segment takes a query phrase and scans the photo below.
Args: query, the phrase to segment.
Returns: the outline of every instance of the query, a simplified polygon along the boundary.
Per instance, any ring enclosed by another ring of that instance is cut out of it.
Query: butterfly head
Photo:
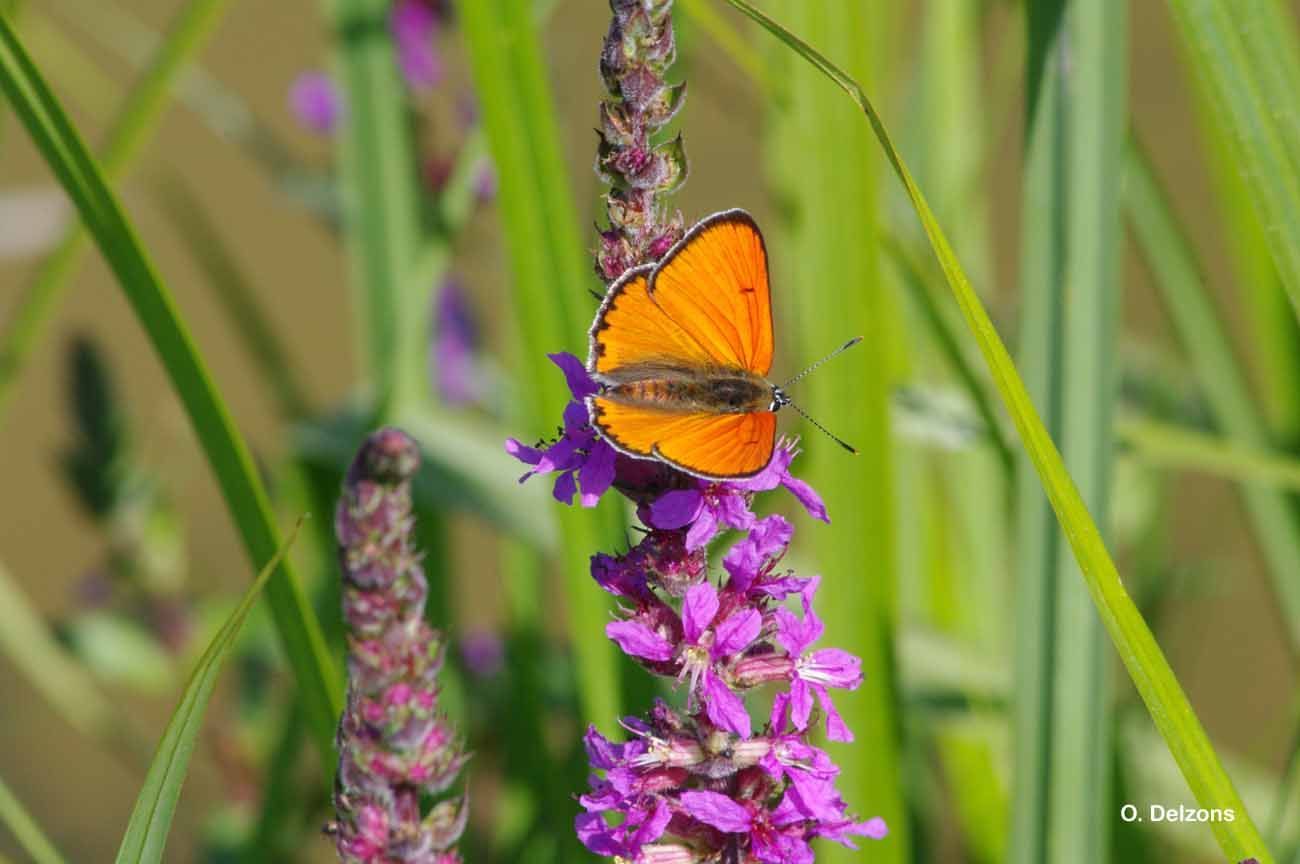
[[[792,404],[790,397],[780,386],[772,385],[772,398],[770,406],[768,410],[772,412],[777,412],[783,407]]]

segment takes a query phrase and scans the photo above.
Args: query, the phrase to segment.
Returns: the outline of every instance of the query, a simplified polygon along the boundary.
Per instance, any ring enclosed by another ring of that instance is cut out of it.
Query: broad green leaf
[[[198,661],[159,743],[135,805],[116,859],[117,864],[139,864],[162,861],[174,813],[202,725],[203,718],[223,662],[261,591],[268,583],[282,558],[294,541],[301,519],[285,543],[265,566]]]
[[[269,502],[246,445],[239,434],[170,295],[142,249],[134,231],[75,130],[7,22],[0,17],[0,88],[74,204],[159,356],[214,473],[250,560],[260,566],[274,555],[281,546]],[[276,626],[305,701],[309,721],[324,764],[333,764],[333,732],[343,703],[340,682],[316,618],[286,561],[269,584],[268,594]]]
[[[149,691],[161,691],[174,681],[173,661],[163,645],[139,623],[124,616],[107,611],[93,611],[74,618],[68,625],[67,634],[74,651],[97,676],[109,683],[122,683]]]
[[[843,89],[865,114],[886,157],[903,186],[993,378],[1069,542],[1099,614],[1139,694],[1198,802],[1204,807],[1232,808],[1238,819],[1209,825],[1225,855],[1237,862],[1253,856],[1263,864],[1273,861],[1157,642],[1128,595],[1099,532],[1027,392],[1016,367],[963,270],[947,238],[878,115],[859,85],[814,49],[743,0],[725,0],[773,34]]]

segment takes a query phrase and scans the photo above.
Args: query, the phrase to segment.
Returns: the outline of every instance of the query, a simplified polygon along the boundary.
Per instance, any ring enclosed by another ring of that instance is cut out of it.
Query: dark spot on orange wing
[[[740,288],[740,293],[754,293],[755,289],[753,286],[747,285]]]

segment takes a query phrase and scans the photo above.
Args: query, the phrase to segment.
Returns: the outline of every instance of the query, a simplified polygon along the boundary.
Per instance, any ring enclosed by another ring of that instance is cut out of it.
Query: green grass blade
[[[0,88],[72,200],[156,350],[187,413],[251,560],[260,566],[270,559],[281,546],[268,500],[249,453],[211,379],[173,300],[142,250],[134,232],[85,147],[7,23],[0,18]],[[333,763],[333,731],[343,703],[340,682],[316,620],[287,562],[278,568],[267,589],[274,620],[297,681],[324,764]]]
[[[296,526],[283,548],[279,549],[246,591],[238,605],[221,627],[198,661],[159,743],[135,805],[116,859],[119,864],[161,861],[175,811],[202,725],[204,715],[223,662],[253,605],[297,535]]]
[[[1043,218],[1026,224],[1021,244],[1020,281],[1022,288],[1019,354],[1027,389],[1041,408],[1046,434],[1059,436],[1062,429],[1062,381],[1063,355],[1061,305],[1068,230],[1064,146],[1067,109],[1060,66],[1063,32],[1059,22],[1064,3],[1032,2],[1026,7],[1029,93],[1023,197],[1024,212],[1044,214]],[[1060,534],[1049,503],[1042,500],[1030,453],[1022,451],[1017,478],[1015,617],[1016,696],[1013,711],[1013,799],[1009,843],[1011,863],[1024,864],[1047,860],[1050,831],[1050,804],[1055,686],[1054,662]]]
[[[1218,477],[1247,486],[1255,486],[1300,493],[1300,460],[1289,454],[1249,446],[1234,438],[1224,438],[1177,425],[1144,418],[1121,418],[1116,427],[1119,439],[1135,459],[1147,464],[1175,470],[1196,472]]]
[[[20,847],[29,857],[34,864],[61,864],[64,860],[53,844],[45,835],[36,821],[4,782],[0,778],[0,825],[7,827]]]
[[[810,426],[803,437],[799,471],[823,495],[832,521],[830,527],[810,526],[802,538],[816,550],[816,563],[827,575],[818,604],[827,627],[826,641],[862,657],[865,684],[837,705],[858,740],[873,742],[870,747],[836,747],[834,755],[843,769],[840,788],[856,813],[882,817],[890,827],[889,839],[871,849],[872,860],[901,863],[910,859],[911,836],[901,780],[901,712],[894,655],[897,608],[894,484],[895,458],[889,419],[889,395],[894,374],[895,318],[881,266],[877,222],[881,215],[879,171],[859,155],[871,142],[856,113],[809,67],[799,64],[769,70],[773,79],[782,78],[789,98],[772,111],[778,145],[803,156],[771,158],[780,197],[794,213],[786,237],[772,247],[786,250],[773,258],[778,293],[791,286],[818,285],[819,291],[786,290],[791,307],[784,315],[798,324],[796,344],[806,357],[816,357],[852,336],[863,335],[863,345],[837,359],[835,372],[802,380],[795,398],[831,430],[844,430],[860,454],[852,459]],[[859,74],[870,78],[885,73],[880,51],[886,44],[883,5],[847,0],[814,3],[786,0],[779,7]],[[829,861],[854,860],[853,854],[827,844],[817,855]]]
[[[1112,417],[1118,390],[1118,348],[1122,227],[1120,193],[1127,120],[1127,3],[1123,0],[1073,0],[1065,11],[1062,47],[1071,64],[1066,83],[1066,246],[1063,264],[1064,282],[1024,283],[1022,291],[1061,290],[1059,332],[1063,352],[1061,434],[1065,464],[1094,520],[1108,526],[1113,446]],[[1112,759],[1109,654],[1104,633],[1074,561],[1058,545],[1055,625],[1053,726],[1048,859],[1063,864],[1103,864],[1109,857],[1113,807],[1110,801]]]
[[[428,398],[427,346],[430,285],[416,285],[410,278],[416,258],[419,235],[418,183],[405,99],[389,31],[390,0],[328,0],[329,17],[337,40],[335,57],[347,110],[338,141],[338,169],[342,188],[345,246],[349,255],[359,327],[359,356],[366,359],[369,382],[374,387],[379,418],[423,406]]]
[[[1173,324],[1187,350],[1186,355],[1214,417],[1227,436],[1244,447],[1258,450],[1269,447],[1267,423],[1254,405],[1245,375],[1235,358],[1228,337],[1204,289],[1204,283],[1189,242],[1178,227],[1166,198],[1139,147],[1129,146],[1125,203],[1139,246],[1155,277],[1155,283]],[[1300,531],[1287,498],[1276,490],[1250,487],[1242,489],[1243,499],[1268,566],[1273,588],[1294,652],[1300,647],[1300,587],[1294,575],[1300,572]]]
[[[109,183],[116,184],[131,166],[156,129],[180,76],[187,64],[201,49],[224,15],[230,0],[191,0],[181,12],[147,68],[130,92],[109,131],[101,156],[102,169]],[[19,300],[0,338],[0,421],[12,395],[15,384],[29,356],[39,342],[80,260],[85,247],[86,234],[81,224],[72,223],[55,249],[43,263]]]
[[[1098,530],[1036,410],[1010,356],[964,272],[946,236],[879,117],[859,85],[818,52],[743,0],[726,0],[828,76],[863,110],[890,164],[904,188],[1012,418],[1069,541],[1096,606],[1126,668],[1164,740],[1197,800],[1204,807],[1232,808],[1238,819],[1210,825],[1223,853],[1235,861],[1254,856],[1263,864],[1273,861],[1153,635],[1127,593]]]
[[[1300,120],[1293,109],[1300,65],[1292,22],[1282,11],[1276,0],[1167,0],[1180,33],[1218,121],[1231,137],[1234,153],[1265,228],[1270,253],[1294,309],[1300,314]]]
[[[483,0],[458,7],[489,144],[500,182],[498,204],[512,277],[511,305],[519,350],[513,358],[524,396],[522,437],[550,434],[569,396],[562,376],[545,358],[546,353],[567,350],[585,358],[587,329],[596,307],[586,288],[599,289],[579,233],[577,213],[568,181],[535,19],[526,0]],[[619,673],[616,648],[602,634],[610,605],[589,576],[589,556],[622,543],[622,516],[613,501],[607,501],[594,514],[575,509],[560,513],[560,562],[563,572],[571,640],[575,653],[582,720],[610,724],[619,713]]]

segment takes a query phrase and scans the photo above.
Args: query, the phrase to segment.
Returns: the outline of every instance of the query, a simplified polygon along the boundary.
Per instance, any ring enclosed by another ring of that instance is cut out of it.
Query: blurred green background
[[[864,816],[887,810],[917,861],[1003,861],[1017,740],[1009,728],[1018,580],[1031,546],[989,439],[916,301],[918,281],[950,320],[951,306],[892,179],[850,104],[721,3],[679,0],[679,77],[690,82],[681,120],[692,173],[673,203],[691,220],[726,207],[748,208],[766,229],[777,281],[778,378],[859,331],[875,337],[857,359],[819,371],[799,401],[868,455],[848,468],[835,445],[806,433],[801,463],[827,495],[832,525],[800,528],[799,567],[826,574],[833,644],[867,642],[869,685],[857,695],[858,744],[834,750],[898,788],[848,796]],[[283,1],[233,3],[197,62],[285,147],[281,165],[216,133],[190,106],[173,104],[119,191],[236,419],[268,473],[294,454],[295,433],[213,289],[166,197],[181,181],[247,279],[311,404],[322,409],[357,399],[360,374],[347,261],[331,216],[310,203],[335,160],[331,140],[301,128],[286,99],[299,73],[330,65],[330,31],[318,2]],[[1102,494],[1112,552],[1214,742],[1266,833],[1296,744],[1295,660],[1262,554],[1231,469],[1170,444],[1168,425],[1208,434],[1206,398],[1137,246],[1125,231],[1115,258],[1118,316],[1108,342],[1095,343],[1124,428]],[[1024,262],[1056,211],[1026,204],[1026,24],[1023,3],[964,0],[844,3],[795,0],[759,4],[861,77],[896,135],[1013,351],[1029,324]],[[111,541],[76,498],[59,460],[76,436],[66,393],[73,340],[91,339],[111,371],[137,460],[166,494],[180,531],[184,596],[231,605],[250,571],[209,469],[156,357],[97,254],[87,255],[10,396],[0,429],[0,562],[50,622],[72,622]],[[1132,123],[1181,222],[1279,450],[1294,450],[1295,372],[1267,333],[1289,310],[1267,304],[1247,281],[1264,253],[1240,245],[1242,206],[1231,202],[1231,159],[1217,152],[1165,3],[1113,4],[1128,31],[1120,124]],[[78,733],[3,656],[0,660],[0,775],[70,861],[107,861],[118,844],[145,766]],[[281,680],[265,619],[223,681],[178,811],[167,861],[235,860],[212,853],[254,818],[280,715],[249,680]],[[17,20],[27,47],[84,134],[95,143],[134,75],[132,33],[162,33],[184,3],[165,0],[35,0]],[[1117,860],[1218,860],[1205,826],[1131,831],[1118,823],[1118,803],[1192,803],[1108,645],[1102,642],[1104,718],[1116,720],[1102,756],[1114,770],[1103,810]],[[590,249],[604,214],[592,165],[596,103],[604,94],[594,66],[609,14],[602,0],[537,3],[559,134],[583,243]],[[498,202],[478,206],[454,241],[454,265],[499,383],[483,406],[458,410],[529,441],[550,431],[510,407],[521,401],[520,351]],[[67,209],[41,158],[10,116],[0,130],[0,323],[9,320]],[[511,544],[486,520],[452,507],[441,516],[446,608],[434,613],[453,639],[512,626]],[[475,830],[485,837],[540,805],[516,799],[556,794],[502,781],[506,748],[489,730],[500,716],[470,720]],[[468,136],[457,118],[474,87],[459,26],[438,37],[448,77],[419,101],[419,152],[449,159]],[[102,685],[148,743],[159,736],[189,661],[172,660],[155,680],[132,683],[101,669]],[[547,641],[563,645],[565,579],[552,567],[541,590]],[[292,860],[331,861],[330,842],[303,827]],[[487,482],[511,495],[520,468],[503,454],[483,469]],[[449,710],[502,708],[453,682]],[[1100,56],[1072,48],[1062,68],[1083,80]],[[571,735],[575,718],[565,707],[549,713],[552,737]],[[1294,849],[1297,796],[1282,805],[1291,818],[1277,854]],[[1132,419],[1158,421],[1166,435],[1147,447]],[[319,788],[302,792],[305,826],[320,815]],[[908,860],[873,846],[848,860]],[[312,581],[330,565],[300,549]],[[23,859],[13,840],[0,830],[0,853]],[[841,144],[859,157],[853,169],[830,152]],[[319,783],[310,748],[302,749],[305,775]],[[741,41],[725,51],[714,19]],[[519,860],[553,860],[545,842]],[[1087,632],[1056,650],[1086,652]],[[1016,353],[1027,380],[1040,361]],[[891,700],[897,710],[878,714],[868,700]],[[610,732],[612,716],[583,717]],[[120,14],[121,33],[97,19]],[[579,299],[597,281],[571,286]],[[567,814],[548,829],[564,835]]]

